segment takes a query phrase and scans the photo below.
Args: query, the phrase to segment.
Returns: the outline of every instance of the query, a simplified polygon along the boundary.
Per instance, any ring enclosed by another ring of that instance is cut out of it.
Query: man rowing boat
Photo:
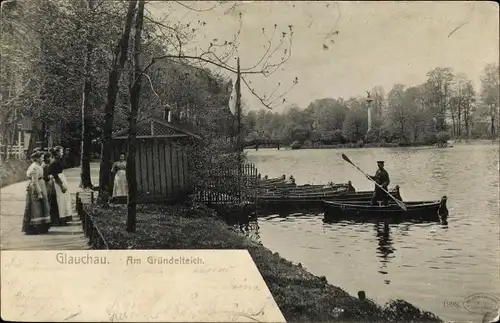
[[[384,161],[377,161],[378,169],[374,176],[367,176],[372,180],[373,180],[387,191],[388,189],[388,185],[390,184],[390,180],[388,172],[384,169]],[[371,201],[371,205],[377,205],[378,201],[382,200],[382,205],[387,206],[388,204],[388,195],[377,185],[375,185],[375,189]]]

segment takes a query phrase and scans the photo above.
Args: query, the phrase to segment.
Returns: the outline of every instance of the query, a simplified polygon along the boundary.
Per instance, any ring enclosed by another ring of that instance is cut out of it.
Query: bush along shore
[[[384,148],[407,147],[423,147],[427,146],[429,147],[434,145],[426,144],[419,144],[413,143],[409,144],[405,143],[388,143],[383,142],[379,143],[357,143],[335,144],[326,145],[328,144],[322,144],[304,145],[299,148],[302,149],[337,149],[358,148]]]
[[[447,141],[443,142],[432,143],[418,142],[368,142],[348,143],[326,144],[305,142],[303,144],[299,142],[294,142],[290,145],[290,149],[337,149],[360,148],[386,148],[409,147],[427,147],[444,146],[448,146]]]
[[[27,160],[12,159],[8,159],[2,162],[0,166],[0,188],[19,182],[29,179],[26,176],[26,171],[29,166],[31,162]]]
[[[97,205],[85,205],[84,210],[94,218],[110,249],[247,249],[251,255],[281,311],[288,322],[443,322],[438,317],[431,313],[423,311],[402,300],[395,300],[381,307],[368,299],[361,300],[328,283],[325,277],[317,277],[308,272],[299,264],[294,264],[267,249],[263,245],[240,234],[234,229],[219,219],[214,211],[203,206],[170,206],[149,204],[137,206],[137,233],[130,233],[125,230],[126,206],[122,205],[104,207]]]

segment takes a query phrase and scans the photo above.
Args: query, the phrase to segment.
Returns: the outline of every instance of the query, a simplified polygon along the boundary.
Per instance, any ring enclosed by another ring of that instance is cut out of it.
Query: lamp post
[[[368,128],[367,132],[370,132],[372,123],[371,116],[371,103],[373,100],[372,96],[371,98],[371,94],[368,90],[367,92],[367,96],[366,101],[368,105]]]

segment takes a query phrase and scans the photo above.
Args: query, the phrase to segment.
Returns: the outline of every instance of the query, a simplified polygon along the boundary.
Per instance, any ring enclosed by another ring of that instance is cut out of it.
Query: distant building
[[[10,138],[11,142],[11,145],[25,147],[27,150],[27,144],[28,146],[31,133],[31,126],[32,118],[24,117],[20,119],[11,123],[11,132],[7,134]],[[0,134],[2,144],[4,139],[2,134]]]
[[[475,117],[474,117],[472,122],[472,126],[470,130],[472,135],[490,135],[492,131],[491,126],[491,120],[489,116],[477,116]],[[495,130],[498,131],[498,129]]]

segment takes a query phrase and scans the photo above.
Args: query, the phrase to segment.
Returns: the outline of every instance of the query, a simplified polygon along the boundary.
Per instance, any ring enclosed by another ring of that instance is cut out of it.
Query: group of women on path
[[[68,185],[65,177],[63,171],[62,157],[63,151],[62,147],[55,147],[48,152],[36,151],[31,155],[32,163],[29,167],[26,174],[30,181],[27,187],[26,204],[22,227],[22,231],[26,234],[43,234],[48,232],[50,227],[55,226],[66,226],[72,218],[71,198],[68,189]]]
[[[30,181],[27,188],[26,204],[22,228],[22,232],[29,235],[47,233],[50,227],[57,226],[66,226],[72,218],[71,196],[68,190],[68,184],[65,176],[63,172],[63,165],[62,160],[63,152],[63,148],[58,146],[45,153],[41,151],[36,151],[31,155],[32,163],[29,167],[26,174]],[[122,153],[119,160],[114,163],[111,171],[114,175],[113,197],[127,196],[128,192],[128,187],[126,177],[126,165],[125,154]]]

